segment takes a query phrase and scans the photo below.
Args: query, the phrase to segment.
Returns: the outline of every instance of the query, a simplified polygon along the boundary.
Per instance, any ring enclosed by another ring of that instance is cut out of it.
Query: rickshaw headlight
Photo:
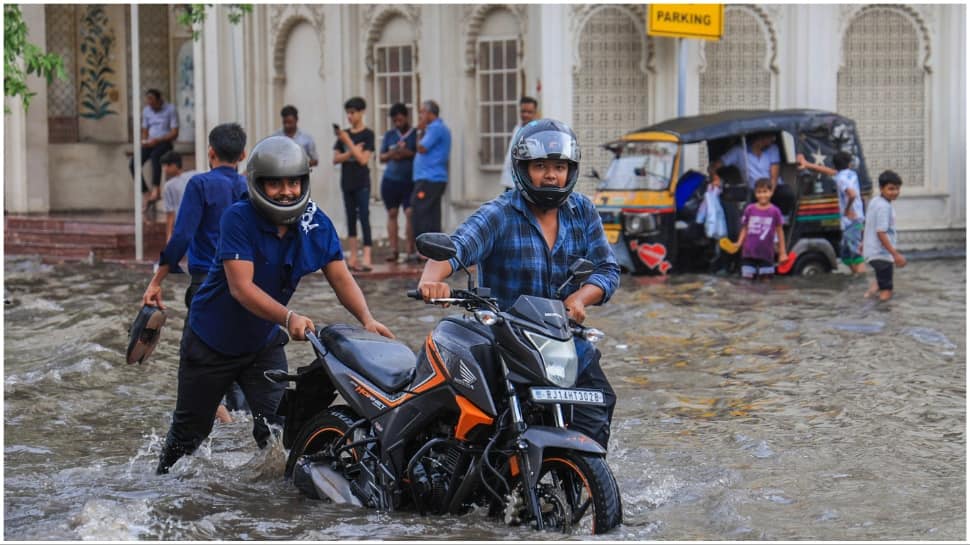
[[[649,213],[624,213],[624,222],[625,232],[629,234],[636,234],[653,232],[657,230],[657,224],[656,215]]]

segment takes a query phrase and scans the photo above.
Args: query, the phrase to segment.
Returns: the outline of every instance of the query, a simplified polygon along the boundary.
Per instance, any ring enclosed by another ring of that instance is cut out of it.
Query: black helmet
[[[572,192],[578,179],[578,171],[581,154],[575,134],[569,126],[559,121],[551,119],[538,119],[530,122],[518,130],[515,136],[515,143],[511,148],[512,176],[517,188],[523,193],[523,197],[529,202],[543,209],[557,208],[564,203]],[[566,160],[568,164],[568,172],[565,186],[561,188],[541,187],[534,186],[528,172],[528,162],[538,159],[555,159]]]
[[[270,136],[257,143],[251,152],[246,171],[249,197],[256,210],[276,225],[291,224],[297,221],[305,211],[310,198],[309,177],[309,161],[302,147],[287,136]],[[296,202],[284,205],[267,197],[263,190],[262,180],[272,178],[301,179],[301,196]]]

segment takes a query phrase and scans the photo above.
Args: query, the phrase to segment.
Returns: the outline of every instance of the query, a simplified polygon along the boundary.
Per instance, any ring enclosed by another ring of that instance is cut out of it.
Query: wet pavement
[[[588,323],[605,331],[603,366],[619,396],[608,458],[623,497],[625,523],[605,540],[962,540],[966,537],[966,264],[963,258],[916,261],[896,273],[896,299],[882,304],[861,299],[867,281],[839,273],[810,279],[779,278],[768,284],[753,284],[734,278],[682,274],[665,280],[625,276],[611,303],[589,310]],[[563,536],[504,526],[478,510],[462,517],[425,517],[408,513],[381,513],[306,500],[281,478],[286,454],[279,444],[258,452],[251,437],[251,421],[240,413],[232,424],[219,425],[197,454],[178,463],[170,476],[153,476],[159,445],[174,409],[178,345],[185,310],[181,302],[186,280],[172,276],[164,289],[171,312],[161,343],[148,365],[125,365],[126,328],[136,313],[150,271],[111,263],[50,265],[33,258],[5,259],[4,368],[4,538],[10,540],[264,539],[285,540],[379,539],[552,540]],[[374,314],[414,349],[436,321],[457,310],[430,307],[403,297],[416,278],[359,278]],[[292,306],[321,324],[352,321],[319,274],[300,284]],[[312,351],[306,343],[287,345],[291,370],[309,361]]]

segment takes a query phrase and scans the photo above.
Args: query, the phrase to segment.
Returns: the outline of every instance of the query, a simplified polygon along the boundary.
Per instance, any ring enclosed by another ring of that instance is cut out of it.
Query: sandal
[[[354,265],[356,266],[350,266],[349,268],[351,272],[355,272],[359,273],[364,272],[364,273],[372,271],[372,267],[366,266],[358,266]]]
[[[385,261],[390,263],[397,262],[399,257],[399,253],[397,252],[393,252],[392,254],[385,259]]]

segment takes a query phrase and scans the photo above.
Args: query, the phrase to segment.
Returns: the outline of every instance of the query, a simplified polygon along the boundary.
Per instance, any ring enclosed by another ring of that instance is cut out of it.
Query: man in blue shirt
[[[407,259],[416,261],[416,257],[410,197],[414,187],[413,176],[413,159],[417,150],[417,137],[415,128],[410,127],[408,108],[402,103],[397,103],[391,106],[389,113],[394,128],[386,132],[382,140],[379,157],[380,161],[386,165],[381,184],[381,196],[388,214],[388,223],[387,227],[389,243],[392,252],[386,261],[397,262],[399,255],[398,224],[398,210],[403,207],[406,225],[405,234],[408,255]]]
[[[160,256],[157,269],[143,296],[143,304],[156,306],[165,309],[162,299],[161,283],[170,272],[182,273],[179,262],[188,250],[188,265],[191,281],[185,295],[186,308],[190,308],[192,298],[202,284],[213,262],[219,235],[219,224],[222,214],[231,204],[240,199],[246,190],[246,178],[237,172],[237,164],[245,158],[246,133],[237,123],[225,123],[217,126],[210,131],[208,157],[211,168],[208,172],[192,176],[185,188],[172,234]]]
[[[740,143],[732,147],[719,158],[711,163],[708,168],[712,184],[719,186],[721,182],[718,170],[723,166],[735,166],[741,171],[752,198],[754,185],[757,180],[765,178],[770,180],[772,195],[771,202],[780,208],[785,216],[790,213],[794,205],[795,196],[792,190],[785,185],[783,180],[779,177],[781,160],[779,148],[775,142],[776,138],[775,133],[754,133],[747,138],[747,149]]]
[[[231,206],[223,215],[213,268],[192,303],[188,327],[184,330],[180,350],[178,400],[156,472],[162,475],[183,455],[192,453],[211,431],[214,416],[221,397],[233,380],[240,385],[253,414],[255,440],[262,449],[268,442],[270,432],[266,422],[277,425],[281,419],[275,414],[285,386],[265,380],[264,371],[288,369],[284,348],[289,339],[306,340],[304,331],[316,329],[311,319],[286,307],[302,277],[321,269],[343,305],[369,331],[393,338],[389,330],[371,315],[363,295],[345,263],[335,229],[329,218],[309,198],[309,169],[307,156],[297,143],[284,136],[270,136],[254,146],[247,168],[248,197]]]
[[[478,265],[479,285],[488,287],[502,309],[507,309],[522,294],[550,298],[555,297],[555,291],[568,277],[568,267],[578,258],[588,259],[594,264],[595,272],[578,287],[569,285],[562,295],[570,318],[581,324],[586,318],[586,306],[606,303],[618,287],[620,270],[595,207],[587,197],[573,192],[578,176],[580,151],[573,131],[563,123],[549,119],[531,121],[519,130],[512,150],[513,176],[517,190],[506,192],[482,206],[459,227],[452,237],[457,249],[457,258],[446,262],[428,261],[418,285],[425,301],[450,296],[450,287],[444,281],[458,266],[458,259],[466,266]],[[576,387],[603,390],[607,407],[574,406],[570,426],[588,435],[606,448],[616,398],[599,362],[601,353],[587,341],[577,338],[576,345],[581,364]]]
[[[152,187],[150,191],[142,176],[143,207],[147,209],[160,199],[161,169],[161,156],[173,149],[173,143],[179,135],[178,118],[173,104],[164,102],[160,92],[156,89],[149,89],[145,96],[146,105],[142,113],[141,146],[141,163],[151,160],[152,164]],[[134,177],[134,156],[129,162],[129,169]]]
[[[426,232],[437,232],[441,230],[441,200],[448,181],[448,166],[451,143],[450,130],[439,117],[439,106],[434,100],[427,100],[422,103],[419,112],[418,136],[419,140],[413,166],[413,174],[415,185],[411,198],[412,211],[415,237]]]

